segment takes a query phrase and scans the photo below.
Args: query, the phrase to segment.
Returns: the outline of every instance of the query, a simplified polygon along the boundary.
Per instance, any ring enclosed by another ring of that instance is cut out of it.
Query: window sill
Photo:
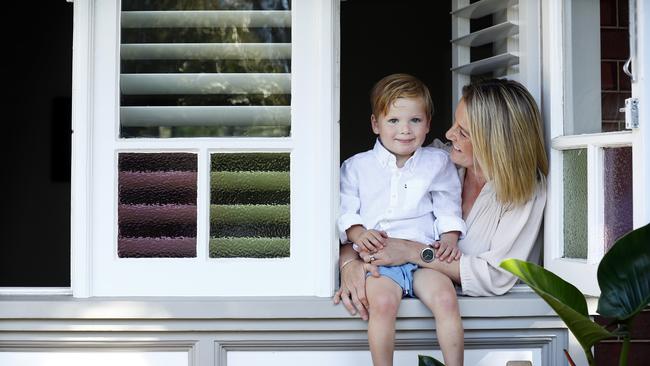
[[[309,297],[227,297],[223,298],[207,297],[128,297],[79,299],[68,296],[25,296],[14,295],[0,297],[0,319],[172,319],[289,319],[293,318],[308,319],[352,319],[343,305],[333,305],[331,298]],[[534,293],[510,293],[502,296],[492,297],[458,297],[463,318],[539,317],[556,316],[550,307]],[[429,310],[417,299],[403,299],[398,316],[403,319],[414,318],[431,318]]]

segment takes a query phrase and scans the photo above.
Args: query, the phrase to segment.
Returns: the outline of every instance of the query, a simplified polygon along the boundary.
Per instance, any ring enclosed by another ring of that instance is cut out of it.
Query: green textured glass
[[[244,257],[257,258],[289,257],[290,217],[290,181],[289,176],[290,158],[289,153],[213,153],[211,159],[210,258]]]
[[[573,258],[586,259],[588,250],[587,212],[588,208],[587,183],[587,153],[586,149],[577,149],[563,151],[564,203],[564,258]]]
[[[145,137],[285,137],[290,135],[291,119],[291,1],[277,1],[233,0],[225,2],[122,0],[120,42],[120,136],[124,138]]]

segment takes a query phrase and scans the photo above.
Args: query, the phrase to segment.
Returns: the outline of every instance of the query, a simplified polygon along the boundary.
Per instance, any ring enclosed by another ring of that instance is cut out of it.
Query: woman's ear
[[[379,129],[378,122],[374,114],[371,114],[371,124],[373,132],[378,135],[379,133]]]

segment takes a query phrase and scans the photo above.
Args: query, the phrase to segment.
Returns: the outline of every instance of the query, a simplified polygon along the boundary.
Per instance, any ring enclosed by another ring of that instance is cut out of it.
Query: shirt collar
[[[382,144],[378,137],[372,151],[375,153],[375,154],[382,167],[397,168],[396,163],[396,156],[386,149]],[[413,172],[417,164],[422,147],[418,147],[418,148],[410,158],[406,162],[403,168]]]

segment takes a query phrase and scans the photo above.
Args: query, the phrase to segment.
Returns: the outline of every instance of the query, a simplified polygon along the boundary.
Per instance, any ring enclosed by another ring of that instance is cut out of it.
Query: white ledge
[[[351,317],[342,305],[333,305],[331,298],[307,297],[231,297],[221,298],[205,297],[159,298],[155,297],[101,298],[78,299],[70,296],[1,296],[0,301],[0,320],[7,319],[138,319],[146,320],[161,319],[309,319],[347,319]],[[502,296],[490,297],[458,297],[462,318],[511,318],[556,316],[550,307],[534,293],[510,293]],[[417,299],[403,299],[398,316],[402,318],[431,318],[429,310]]]

